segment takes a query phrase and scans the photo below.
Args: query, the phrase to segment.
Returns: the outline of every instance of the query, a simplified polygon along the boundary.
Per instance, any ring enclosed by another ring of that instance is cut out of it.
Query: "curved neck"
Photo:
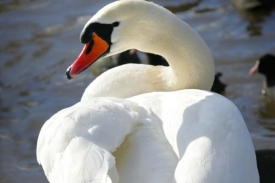
[[[92,18],[92,21],[105,23],[113,17],[122,22],[119,26],[112,34],[112,46],[110,50],[111,55],[130,49],[134,48],[141,51],[160,55],[166,59],[170,66],[168,67],[129,65],[117,67],[110,70],[98,77],[85,91],[81,100],[87,99],[90,97],[106,96],[119,97],[129,97],[144,93],[159,91],[172,91],[184,89],[195,89],[210,90],[213,84],[215,72],[213,59],[207,46],[200,36],[192,28],[166,9],[153,3],[142,1],[132,1],[117,1],[103,9],[99,14]]]
[[[159,79],[163,80],[168,90],[193,88],[196,89],[210,90],[214,80],[215,71],[213,58],[207,46],[200,36],[187,24],[166,9],[162,8],[158,8],[154,13],[146,16],[146,18],[139,20],[137,24],[140,28],[139,32],[141,32],[137,38],[135,47],[142,51],[157,54],[163,56],[169,63],[170,67],[162,69]],[[161,19],[158,18],[159,14],[162,14]]]

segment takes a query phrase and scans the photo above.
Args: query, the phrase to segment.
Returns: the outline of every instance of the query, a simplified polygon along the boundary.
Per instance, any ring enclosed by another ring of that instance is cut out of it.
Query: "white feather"
[[[106,72],[97,79],[86,89],[81,102],[56,114],[44,124],[39,135],[37,147],[37,159],[42,166],[47,177],[51,183],[85,182],[116,183],[144,183],[213,183],[217,182],[230,183],[258,183],[259,179],[254,148],[247,128],[240,113],[234,104],[220,95],[200,90],[193,90],[188,88],[210,90],[214,77],[214,64],[209,50],[204,42],[195,31],[166,9],[149,2],[132,0],[111,3],[99,11],[86,25],[96,22],[110,24],[118,20],[121,24],[114,30],[111,37],[112,44],[109,55],[133,48],[162,55],[168,60],[170,67],[159,67],[136,65],[128,65],[119,67]],[[99,96],[132,97],[127,99],[107,98],[95,98]],[[173,92],[156,92],[154,91],[175,91]]]

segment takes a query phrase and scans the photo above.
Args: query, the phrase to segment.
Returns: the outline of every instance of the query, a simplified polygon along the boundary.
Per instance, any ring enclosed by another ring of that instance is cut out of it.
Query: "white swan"
[[[56,114],[44,124],[39,135],[37,149],[37,159],[42,166],[47,177],[51,183],[71,183],[80,182],[87,183],[94,182],[107,183],[111,182],[115,183],[119,182],[124,183],[130,182],[135,183],[143,182],[154,183],[165,183],[169,182],[184,183],[209,183],[218,182],[229,183],[233,182],[248,183],[258,183],[259,181],[254,149],[247,129],[241,115],[236,107],[232,103],[222,96],[200,90],[183,90],[181,91],[143,94],[129,99],[133,102],[124,99],[106,98],[100,97],[81,102]],[[146,109],[139,106],[134,102],[146,107]]]
[[[223,182],[228,183],[235,182],[250,183],[259,182],[254,149],[250,136],[239,111],[231,102],[219,95],[200,90],[184,90],[172,92],[152,93],[146,92],[157,91],[168,91],[186,88],[197,88],[210,90],[214,76],[213,60],[206,45],[192,29],[167,10],[155,4],[143,1],[132,0],[114,2],[101,9],[86,25],[82,33],[81,39],[85,46],[80,56],[76,61],[67,71],[68,78],[74,76],[89,66],[94,61],[105,54],[110,55],[131,48],[137,48],[141,50],[161,54],[169,61],[171,67],[150,67],[122,66],[118,68],[128,68],[132,70],[126,74],[121,70],[113,76],[124,82],[124,88],[117,87],[123,84],[116,84],[116,78],[105,78],[118,90],[111,94],[112,88],[100,88],[99,91],[106,92],[100,95],[126,97],[131,96],[135,97],[127,99],[103,98],[95,98],[96,93],[92,94],[77,105],[60,112],[44,124],[38,139],[37,158],[50,182],[133,182],[145,182],[152,183],[169,182],[184,183],[191,182],[198,183]],[[155,78],[154,83],[146,82],[149,76]],[[140,74],[140,79],[130,75],[137,71],[136,77]],[[139,96],[133,96],[139,93],[146,93]],[[140,26],[144,27],[147,31],[142,31]],[[182,35],[186,35],[186,39],[181,39]],[[136,80],[129,81],[123,77]],[[133,26],[138,28],[128,29]],[[172,59],[178,56],[178,60]]]
[[[200,36],[187,24],[170,12],[162,7],[149,3],[133,0],[128,2],[111,4],[102,9],[87,22],[81,34],[81,40],[85,45],[84,49],[76,61],[67,69],[67,77],[70,78],[81,72],[103,55],[109,56],[133,48],[145,52],[157,54],[163,56],[169,63],[170,67],[142,65],[140,64],[127,64],[107,71],[93,81],[91,85],[87,88],[83,96],[84,100],[91,97],[102,96],[120,97],[124,98],[155,91],[173,91],[183,89],[197,89],[210,90],[214,80],[215,71],[213,58],[207,46]],[[93,49],[86,55],[89,45],[93,45]],[[153,13],[151,8],[154,8]],[[138,6],[138,8],[133,7]]]

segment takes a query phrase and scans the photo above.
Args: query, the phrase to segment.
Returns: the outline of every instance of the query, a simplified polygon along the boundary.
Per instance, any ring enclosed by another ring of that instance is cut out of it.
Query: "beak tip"
[[[70,66],[66,71],[66,76],[68,80],[69,78],[69,80],[73,78],[70,74],[71,68],[73,67]]]

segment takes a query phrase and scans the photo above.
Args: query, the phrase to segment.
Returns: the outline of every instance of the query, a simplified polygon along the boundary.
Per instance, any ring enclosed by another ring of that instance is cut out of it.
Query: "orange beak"
[[[95,33],[93,33],[92,39],[93,40],[88,43],[86,43],[82,51],[79,56],[67,70],[66,73],[68,79],[70,79],[80,73],[86,69],[92,64],[109,49],[109,44]]]

